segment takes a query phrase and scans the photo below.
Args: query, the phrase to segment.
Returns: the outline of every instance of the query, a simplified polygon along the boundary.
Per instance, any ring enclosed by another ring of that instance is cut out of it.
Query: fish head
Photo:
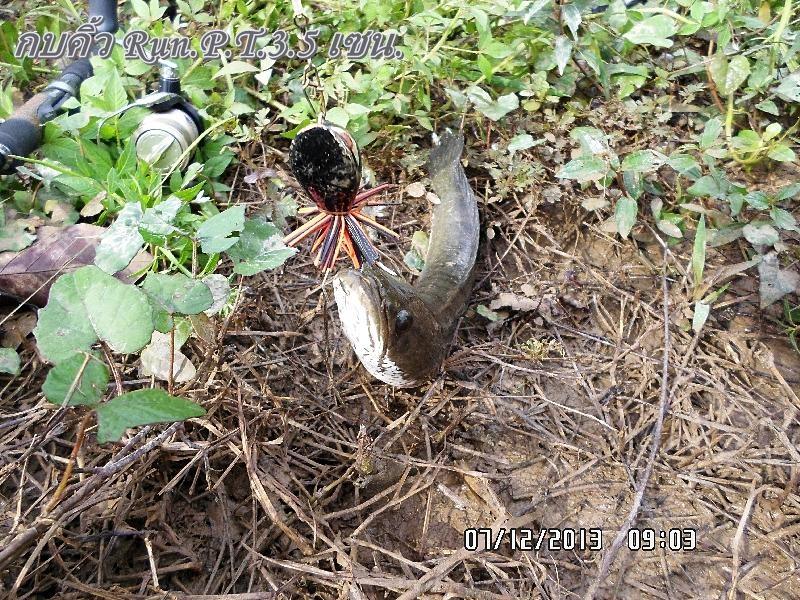
[[[306,127],[297,133],[290,147],[289,154],[289,163],[296,180],[320,208],[332,212],[347,212],[351,207],[360,186],[362,171],[361,160],[357,145],[351,135],[344,129],[329,123],[316,123]]]
[[[374,376],[384,382],[397,387],[417,386],[439,366],[444,349],[440,324],[427,304],[417,296],[413,288],[380,265],[366,265],[360,270],[348,269],[339,273],[333,280],[334,293],[343,330],[364,367]]]

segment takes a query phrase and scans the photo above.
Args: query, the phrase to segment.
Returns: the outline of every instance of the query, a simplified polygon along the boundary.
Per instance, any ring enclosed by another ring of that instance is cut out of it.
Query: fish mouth
[[[377,281],[361,271],[347,269],[337,274],[332,281],[334,294],[343,330],[360,359],[366,355],[373,355],[377,352],[384,355],[386,348],[387,319],[382,308],[382,299]]]

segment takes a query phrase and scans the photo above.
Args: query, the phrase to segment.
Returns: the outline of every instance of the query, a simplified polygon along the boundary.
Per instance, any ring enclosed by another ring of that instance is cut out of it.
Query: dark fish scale
[[[295,178],[322,210],[335,213],[347,213],[352,206],[360,185],[361,175],[361,163],[354,143],[347,133],[334,126],[323,124],[308,127],[300,131],[292,142],[289,153],[289,163]]]

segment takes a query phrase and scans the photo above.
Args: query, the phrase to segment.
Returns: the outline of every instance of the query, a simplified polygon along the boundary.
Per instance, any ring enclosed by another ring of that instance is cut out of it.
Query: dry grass
[[[636,244],[612,238],[573,200],[547,206],[534,185],[530,194],[483,205],[483,218],[497,233],[483,248],[473,308],[505,291],[538,299],[538,310],[510,310],[503,324],[491,324],[469,311],[442,376],[421,390],[395,391],[370,379],[354,360],[336,321],[334,304],[302,257],[284,271],[241,282],[239,302],[210,338],[189,341],[200,375],[180,392],[205,405],[209,415],[177,427],[149,426],[116,446],[97,446],[90,428],[66,493],[52,511],[45,510],[64,470],[82,415],[76,410],[56,411],[36,393],[44,371],[27,340],[23,375],[0,386],[0,595],[23,598],[405,598],[796,598],[800,549],[798,421],[800,369],[784,338],[757,310],[747,283],[735,284],[700,336],[691,333],[687,247],[662,248],[653,238]],[[466,527],[603,528],[604,551],[512,551],[505,541],[498,549],[470,552],[462,547]],[[625,522],[640,527],[697,529],[696,551],[609,549]],[[387,220],[407,234],[424,223],[426,208],[391,206]],[[141,385],[132,360],[115,364],[127,385]],[[263,201],[255,186],[242,191],[255,204]],[[711,272],[723,259],[711,253]]]

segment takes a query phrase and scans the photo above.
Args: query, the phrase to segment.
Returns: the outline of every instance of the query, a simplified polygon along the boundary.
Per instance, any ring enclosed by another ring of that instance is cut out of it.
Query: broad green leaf
[[[183,204],[180,199],[173,196],[151,208],[148,208],[144,213],[139,224],[140,228],[154,235],[167,235],[176,230],[173,224],[177,214]]]
[[[778,242],[780,238],[778,233],[771,224],[755,222],[749,223],[743,227],[742,231],[745,238],[753,245],[772,245]]]
[[[169,274],[149,273],[145,279],[142,289],[152,301],[155,307],[170,314],[176,313],[186,315],[197,314],[211,307],[213,303],[213,297],[211,291],[207,285],[201,281],[193,279],[181,273]]]
[[[796,158],[795,152],[787,145],[782,143],[777,143],[768,151],[768,157],[779,162],[794,162]]]
[[[571,179],[581,182],[603,179],[608,171],[608,166],[604,160],[598,157],[592,156],[575,158],[560,168],[556,174],[556,178]]]
[[[496,101],[484,90],[477,86],[472,86],[466,92],[467,96],[474,105],[477,110],[492,120],[497,121],[510,112],[519,107],[519,100],[516,94],[512,93],[498,97]]]
[[[762,136],[762,140],[765,142],[770,140],[777,136],[782,130],[781,124],[772,122],[764,130]]]
[[[205,410],[197,404],[183,398],[168,395],[165,391],[158,389],[145,389],[126,393],[98,406],[96,410],[98,422],[97,441],[101,443],[119,440],[128,428],[142,425],[158,423],[169,423],[205,415]]]
[[[678,153],[679,154],[672,154],[666,163],[677,172],[686,175],[699,175],[699,163],[691,155]]]
[[[780,83],[775,90],[775,93],[782,99],[788,102],[800,102],[800,70],[797,70],[786,77],[782,79]]]
[[[114,274],[128,266],[132,260],[141,249],[144,243],[144,239],[139,232],[138,227],[143,214],[139,202],[134,201],[127,204],[122,208],[113,224],[104,232],[100,243],[97,248],[94,262],[101,269],[107,273]]]
[[[655,171],[664,163],[664,157],[652,150],[647,149],[633,152],[627,155],[623,160],[621,166],[621,171],[636,171],[646,173]]]
[[[574,38],[577,38],[578,27],[581,25],[582,19],[579,8],[573,3],[565,3],[561,8],[562,17],[565,24],[566,23]]]
[[[152,309],[145,294],[135,286],[123,283],[93,266],[86,266],[74,272],[75,286],[82,298],[88,319],[98,338],[106,342],[110,348],[117,352],[124,353],[137,352],[148,343],[154,329]]]
[[[722,120],[718,117],[714,117],[705,122],[704,130],[699,139],[699,145],[701,149],[707,149],[714,145],[722,130]]]
[[[501,321],[501,315],[497,312],[491,309],[486,306],[481,304],[477,306],[476,311],[478,314],[493,322]]]
[[[661,14],[652,16],[634,24],[634,25],[623,37],[635,44],[647,44],[655,46],[668,48],[672,46],[673,42],[669,38],[677,32],[678,28],[674,20],[670,17]]]
[[[536,142],[530,134],[524,133],[526,134],[518,134],[508,142],[508,150],[511,155],[518,151],[521,151],[532,147],[536,145]]]
[[[350,120],[350,116],[344,108],[336,106],[326,112],[326,119],[339,127],[346,128]]]
[[[710,311],[710,304],[699,301],[695,303],[694,313],[692,323],[692,328],[696,333],[700,331],[708,318]]]
[[[736,55],[729,61],[725,55],[721,54],[717,54],[712,59],[709,65],[709,69],[720,94],[724,96],[728,96],[735,92],[747,79],[750,73],[750,67],[748,59],[742,55]]]
[[[707,234],[705,220],[705,215],[701,215],[697,228],[694,241],[691,262],[695,290],[699,287],[702,281],[706,255],[706,248]]]
[[[565,69],[571,57],[573,46],[573,42],[566,36],[560,35],[555,38],[554,55],[559,75],[563,75]]]
[[[15,376],[19,374],[20,370],[20,358],[16,351],[12,348],[4,348],[0,348],[0,373],[10,374]]]
[[[67,403],[68,406],[85,405],[92,406],[98,403],[106,392],[109,379],[109,369],[98,357],[80,352],[60,362],[50,370],[42,387],[42,391],[47,399],[54,404],[63,405],[68,396],[70,390],[74,385],[74,390]]]
[[[639,171],[626,171],[622,173],[624,190],[632,199],[638,201],[644,192],[644,179]]]
[[[238,238],[231,235],[235,232],[241,231],[244,226],[244,206],[239,205],[230,208],[206,220],[197,230],[197,236],[203,252],[209,254],[223,252],[235,244]]]
[[[26,229],[25,224],[16,220],[11,220],[0,228],[0,252],[23,250],[32,244],[36,239],[36,235],[29,233]],[[0,211],[2,211],[2,205],[0,205]]]
[[[667,219],[662,219],[657,221],[656,225],[658,229],[669,236],[676,238],[683,238],[683,233],[677,224]]]
[[[709,196],[716,198],[723,198],[725,195],[725,191],[721,189],[718,181],[712,175],[706,175],[697,180],[694,184],[687,189],[688,193],[696,197]]]
[[[582,156],[608,154],[609,150],[606,134],[594,127],[575,127],[570,132],[570,138],[578,141],[581,147]]]
[[[234,60],[229,62],[217,71],[212,77],[212,79],[217,79],[221,77],[238,75],[250,72],[260,72],[259,68],[253,64],[245,61]]]
[[[783,209],[775,207],[770,210],[770,216],[776,226],[782,229],[789,230],[798,231],[796,219],[791,213]]]
[[[296,249],[287,247],[282,240],[283,236],[280,230],[271,223],[265,222],[255,219],[249,219],[244,223],[244,228],[238,242],[228,250],[228,256],[233,260],[235,273],[249,276],[267,270],[275,269],[296,253]]]
[[[637,202],[631,198],[626,196],[622,196],[617,200],[615,208],[615,221],[617,230],[621,237],[627,238],[632,228],[636,221],[638,206]]]
[[[88,318],[81,293],[76,285],[75,278],[75,273],[65,274],[58,278],[51,288],[47,305],[39,311],[37,324],[34,333],[39,351],[46,360],[52,363],[57,363],[70,357],[77,352],[87,352],[97,340],[97,336]]]
[[[774,101],[770,100],[765,100],[755,105],[757,109],[775,116],[780,116],[780,111]]]

